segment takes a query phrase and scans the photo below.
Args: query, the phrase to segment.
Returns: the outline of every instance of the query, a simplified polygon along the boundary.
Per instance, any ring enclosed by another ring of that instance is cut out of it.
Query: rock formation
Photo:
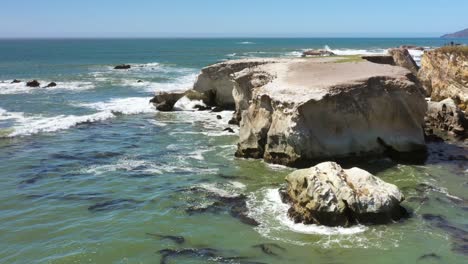
[[[26,83],[26,86],[29,87],[40,87],[40,83],[36,80],[32,80],[34,81],[30,81]]]
[[[368,172],[358,168],[344,170],[337,164],[333,162],[325,162],[308,169],[294,171],[286,177],[287,188],[281,192],[283,200],[291,205],[288,214],[296,223],[315,224],[331,226],[349,226],[358,223],[382,224],[397,220],[405,215],[405,211],[399,204],[404,200],[404,196],[395,185],[387,183],[372,175]]]
[[[320,160],[384,155],[389,152],[400,153],[424,153],[425,146],[422,126],[426,109],[426,103],[419,87],[407,77],[411,73],[403,68],[366,62],[350,63],[335,63],[333,58],[319,58],[315,59],[289,59],[266,61],[239,60],[211,66],[202,73],[203,81],[211,91],[224,89],[223,94],[230,90],[236,106],[236,117],[241,117],[240,139],[236,156],[248,158],[262,158],[269,162],[293,166],[304,166]],[[225,68],[231,69],[228,74],[213,74],[216,78],[211,82],[206,72],[217,73],[227,71]],[[238,65],[250,65],[245,69]],[[234,68],[239,70],[233,73]]]
[[[189,91],[171,92],[162,92],[153,97],[150,101],[150,103],[153,103],[157,110],[162,111],[172,111],[175,105],[179,100],[185,96],[191,100],[199,100],[205,102],[209,101],[208,97],[204,94],[194,90],[187,90]],[[200,110],[208,110],[207,106],[197,105],[194,107]]]
[[[131,65],[123,64],[119,65],[118,65],[113,68],[119,70],[130,69],[131,67]]]
[[[44,88],[56,87],[58,85],[54,82],[51,82],[46,86]]]
[[[362,58],[368,61],[375,63],[381,64],[385,64],[403,67],[411,71],[411,73],[417,76],[419,68],[407,49],[403,48],[398,48],[394,49],[391,49],[388,51],[389,55],[378,55],[362,56]]]
[[[416,76],[417,76],[419,69],[419,68],[407,49],[403,48],[399,48],[395,49],[391,49],[387,52],[392,56],[395,63],[395,65],[403,67],[409,70]]]
[[[15,79],[10,83],[12,84],[21,83],[21,81],[19,80]]]
[[[464,112],[459,109],[453,100],[449,98],[444,100],[440,102],[428,102],[428,110],[425,119],[425,124],[426,134],[430,137],[433,135],[444,138],[453,139],[463,140],[467,138],[468,134],[468,121],[465,116]]]
[[[468,47],[443,47],[438,49],[424,52],[421,63],[421,68],[418,74],[418,77],[426,90],[427,94],[431,97],[433,101],[440,101],[449,98],[453,99],[458,106],[463,110],[465,110],[468,103]]]

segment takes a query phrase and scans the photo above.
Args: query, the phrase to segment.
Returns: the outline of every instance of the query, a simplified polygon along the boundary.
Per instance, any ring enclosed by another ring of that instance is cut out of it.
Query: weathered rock
[[[207,100],[205,95],[199,92],[192,90],[188,90],[184,92],[164,92],[160,93],[152,98],[150,102],[154,104],[158,111],[173,111],[175,103],[185,96],[190,100],[198,100],[205,101]],[[201,111],[204,110],[208,110],[208,107],[201,105],[196,105],[195,108]]]
[[[229,127],[227,128],[226,128],[222,131],[225,131],[231,133],[235,133],[233,129]]]
[[[26,86],[29,87],[40,87],[40,83],[36,80],[32,80],[34,81],[30,81],[26,83]]]
[[[227,110],[236,108],[236,103],[234,99],[233,92],[238,85],[236,82],[236,78],[233,74],[245,71],[247,75],[249,71],[259,65],[273,62],[275,60],[267,59],[253,59],[251,60],[236,60],[219,63],[203,68],[194,85],[194,90],[203,93],[208,99],[206,103],[210,106],[220,106]]]
[[[142,80],[138,80],[137,83],[143,83],[143,81]]]
[[[314,49],[312,50],[308,50],[303,52],[302,57],[308,57],[313,56],[311,57],[318,56],[332,56],[336,55],[332,52],[324,49]]]
[[[400,157],[399,153],[422,153],[424,159],[425,141],[422,127],[427,106],[419,86],[409,79],[410,72],[403,68],[366,62],[348,63],[334,63],[335,58],[315,58],[313,59],[299,59],[279,60],[252,68],[241,83],[237,77],[243,73],[233,74],[232,80],[235,84],[234,97],[236,101],[237,113],[242,113],[240,128],[240,138],[236,156],[248,158],[262,158],[269,162],[292,166],[306,166],[320,160],[374,156],[382,156],[389,152],[393,153],[395,157]],[[253,87],[252,83],[260,84]]]
[[[427,51],[424,54],[421,61],[421,69],[419,72],[418,77],[429,95],[433,101],[440,101],[447,98],[451,98],[465,111],[468,104],[468,47],[444,47],[435,50]]]
[[[395,63],[395,65],[403,67],[409,70],[416,76],[417,76],[419,69],[419,67],[414,60],[406,48],[398,48],[396,49],[391,49],[387,52],[392,56]]]
[[[160,93],[150,100],[151,101],[149,102],[154,104],[157,110],[165,112],[170,111],[172,111],[174,106],[176,102],[184,96],[185,92],[170,92],[172,93],[162,92],[164,93]]]
[[[428,110],[425,119],[425,123],[426,135],[430,136],[434,134],[435,135],[443,138],[456,139],[463,140],[467,138],[468,134],[468,121],[465,116],[464,112],[459,109],[452,99],[446,99],[440,102],[428,102]]]
[[[221,120],[222,118],[222,116],[220,115],[218,115],[216,116],[218,120]]]
[[[58,85],[54,82],[49,83],[47,86],[43,87],[45,88],[55,87]]]
[[[120,64],[122,65],[118,65],[114,67],[114,69],[119,70],[130,69],[131,67],[131,65],[125,64]]]
[[[19,80],[15,79],[10,83],[12,84],[21,83],[21,81]]]
[[[326,226],[349,226],[357,223],[376,224],[384,224],[402,218],[405,214],[405,210],[399,204],[404,200],[404,196],[395,185],[387,183],[359,168],[344,170],[337,164],[333,162],[325,162],[308,169],[298,170],[285,177],[288,184],[287,191],[291,207],[287,214],[297,223],[328,225]]]

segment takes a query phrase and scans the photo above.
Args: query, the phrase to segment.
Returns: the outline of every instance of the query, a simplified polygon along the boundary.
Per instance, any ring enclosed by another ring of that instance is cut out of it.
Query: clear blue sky
[[[0,38],[23,37],[165,37],[248,36],[255,37],[280,36],[311,37],[382,36],[386,37],[399,36],[434,36],[460,30],[468,27],[468,0],[393,0],[389,1],[369,0],[323,0],[319,1],[303,0],[137,0],[0,0]]]

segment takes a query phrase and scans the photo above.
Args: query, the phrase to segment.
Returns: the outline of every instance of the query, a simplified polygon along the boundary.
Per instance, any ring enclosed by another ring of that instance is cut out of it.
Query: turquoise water
[[[431,144],[429,161],[423,166],[396,164],[388,160],[378,160],[358,165],[399,186],[408,198],[404,205],[411,213],[411,219],[385,226],[338,228],[296,225],[289,221],[276,191],[291,169],[266,164],[260,161],[233,158],[237,136],[223,131],[232,113],[227,111],[221,113],[221,121],[215,114],[185,111],[166,113],[159,113],[147,102],[155,92],[189,88],[202,67],[222,60],[249,57],[296,57],[303,49],[328,47],[344,54],[363,53],[378,54],[391,47],[407,44],[435,47],[445,44],[446,40],[436,39],[176,39],[90,40],[0,40],[0,263],[161,263],[354,263],[467,263],[468,241],[467,199],[468,175],[467,149],[463,146],[444,144]],[[24,83],[10,84],[13,79],[27,80],[38,79],[43,86],[52,81],[57,82],[57,88],[26,88]],[[112,70],[113,65],[129,62],[134,67],[127,71]],[[455,41],[468,43],[468,39]]]

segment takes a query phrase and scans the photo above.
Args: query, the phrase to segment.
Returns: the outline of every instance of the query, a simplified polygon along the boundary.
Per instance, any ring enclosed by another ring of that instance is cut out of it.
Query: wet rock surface
[[[286,192],[282,192],[283,201],[289,202],[291,207],[287,214],[297,223],[302,222],[306,224],[317,224],[329,226],[350,226],[357,223],[370,224],[383,224],[398,220],[406,215],[406,210],[399,205],[405,198],[395,185],[388,184],[367,172],[358,168],[343,170],[338,164],[331,162],[325,162],[309,169],[298,170],[285,177],[288,184]]]
[[[465,140],[468,135],[468,121],[465,114],[455,103],[452,99],[446,99],[440,102],[428,102],[428,110],[425,119],[425,131],[427,136],[434,141],[442,141],[437,139],[437,137],[442,138],[456,140]]]

